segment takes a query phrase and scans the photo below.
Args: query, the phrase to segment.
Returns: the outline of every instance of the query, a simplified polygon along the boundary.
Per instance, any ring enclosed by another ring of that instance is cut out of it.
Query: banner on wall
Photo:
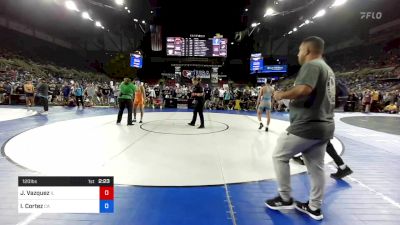
[[[177,76],[181,76],[181,67],[176,66],[175,69],[175,75]]]
[[[211,83],[216,84],[218,83],[218,74],[216,73],[212,73],[211,76]]]
[[[196,70],[182,70],[182,76],[186,78],[191,79],[195,77],[197,78],[206,79],[210,79],[211,77],[210,71],[206,70],[198,70],[194,69]]]

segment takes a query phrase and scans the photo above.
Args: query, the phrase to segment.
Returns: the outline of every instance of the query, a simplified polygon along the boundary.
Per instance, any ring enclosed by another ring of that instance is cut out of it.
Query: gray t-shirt
[[[335,129],[333,112],[335,104],[335,76],[331,68],[321,59],[316,59],[304,64],[301,68],[295,80],[295,85],[307,85],[313,88],[312,93],[308,96],[297,99],[291,101],[290,106],[290,125],[287,130],[290,133],[308,139],[329,139],[333,138],[334,129]]]
[[[37,87],[36,86],[37,96],[42,97],[46,97],[48,96],[49,88],[48,84],[44,83],[39,83]]]

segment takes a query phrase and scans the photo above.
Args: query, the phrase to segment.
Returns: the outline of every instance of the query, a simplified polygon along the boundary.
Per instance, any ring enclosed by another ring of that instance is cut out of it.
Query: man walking
[[[280,136],[273,154],[273,161],[278,184],[278,188],[279,194],[276,198],[265,201],[267,207],[275,210],[295,208],[316,220],[324,219],[321,209],[323,197],[325,180],[324,179],[324,156],[328,141],[333,137],[335,127],[334,123],[333,114],[335,103],[335,77],[333,71],[325,62],[322,58],[324,47],[324,42],[321,38],[313,36],[304,39],[300,46],[298,56],[299,62],[302,66],[296,78],[294,87],[287,91],[283,92],[276,92],[274,96],[276,100],[287,99],[291,99],[290,108],[290,125],[285,133]],[[305,203],[297,202],[295,204],[291,196],[290,173],[289,161],[292,157],[301,152],[310,177],[311,187],[309,201]]]
[[[267,118],[265,131],[267,132],[269,127],[271,115],[272,106],[272,102],[271,99],[273,95],[274,89],[268,82],[268,79],[260,90],[257,101],[257,113],[258,119],[260,124],[259,129],[262,129],[264,125],[263,126],[262,119],[262,114],[265,110],[266,116]]]
[[[39,103],[43,106],[44,110],[43,112],[39,112],[43,115],[47,115],[48,111],[48,99],[49,87],[47,83],[46,79],[41,79],[38,85],[37,84],[36,92],[37,90],[37,95],[40,99]]]

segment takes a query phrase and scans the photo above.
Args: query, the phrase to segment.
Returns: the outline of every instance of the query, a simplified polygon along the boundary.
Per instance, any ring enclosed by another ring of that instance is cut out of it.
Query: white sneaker
[[[43,115],[48,115],[48,111],[46,111],[44,112],[40,113]]]

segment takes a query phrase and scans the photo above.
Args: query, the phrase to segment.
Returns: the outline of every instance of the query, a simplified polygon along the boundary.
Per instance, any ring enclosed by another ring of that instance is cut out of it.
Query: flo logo
[[[368,20],[366,19],[380,20],[382,17],[382,12],[360,12],[361,16],[361,20],[362,19]]]

